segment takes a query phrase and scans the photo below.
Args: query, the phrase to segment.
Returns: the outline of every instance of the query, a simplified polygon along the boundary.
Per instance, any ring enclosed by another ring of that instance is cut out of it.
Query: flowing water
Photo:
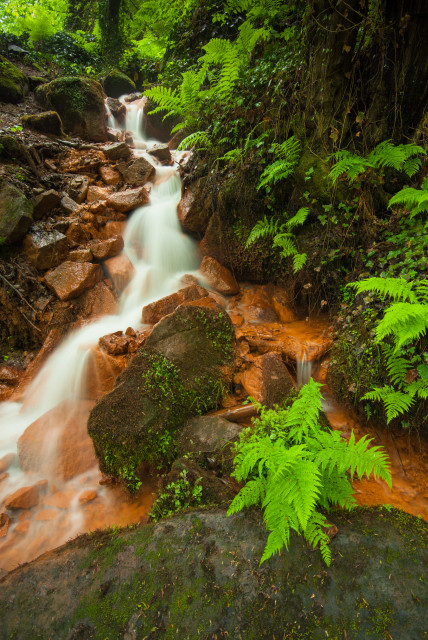
[[[0,540],[0,569],[8,570],[48,549],[58,545],[80,532],[106,525],[122,525],[137,521],[146,516],[152,503],[154,486],[149,481],[135,499],[130,499],[119,487],[99,486],[100,473],[95,463],[89,468],[83,463],[84,471],[69,479],[63,463],[62,473],[58,473],[57,458],[68,453],[59,449],[77,447],[78,457],[95,462],[91,444],[86,433],[86,421],[94,402],[87,393],[88,373],[93,350],[101,336],[120,330],[141,327],[141,312],[144,305],[176,290],[180,276],[198,268],[197,254],[193,242],[181,232],[176,212],[181,193],[181,183],[175,168],[158,166],[150,155],[144,155],[157,168],[150,195],[150,203],[134,211],[128,221],[124,236],[124,252],[134,265],[135,275],[123,294],[118,315],[103,317],[78,330],[65,339],[49,358],[28,389],[22,402],[6,402],[0,405],[0,460],[4,455],[17,452],[17,442],[29,425],[40,424],[43,429],[42,437],[37,429],[27,431],[31,452],[21,464],[26,470],[20,468],[17,461],[8,469],[9,476],[0,483],[0,503],[17,490],[41,481],[40,502],[35,508],[21,511],[18,518],[13,518],[7,537]],[[137,141],[146,143],[142,132],[142,109],[131,102],[126,127]],[[67,432],[72,429],[83,442],[72,442]],[[96,498],[86,503],[90,493],[95,491]]]

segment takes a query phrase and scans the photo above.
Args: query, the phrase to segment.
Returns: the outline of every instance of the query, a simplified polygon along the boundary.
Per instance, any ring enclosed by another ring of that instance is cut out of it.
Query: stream
[[[143,135],[143,111],[138,101],[127,104],[126,131],[132,131],[135,147],[134,155],[142,155],[156,167],[156,176],[150,190],[150,203],[135,210],[128,220],[124,234],[124,252],[135,269],[134,276],[122,295],[119,314],[103,316],[77,330],[61,342],[36,376],[19,402],[8,401],[0,404],[0,462],[8,456],[13,462],[0,479],[0,510],[4,511],[3,503],[15,492],[27,488],[32,508],[10,511],[11,523],[6,536],[0,539],[0,571],[8,571],[63,543],[78,534],[104,527],[121,526],[146,520],[156,494],[157,482],[149,477],[136,496],[132,497],[118,485],[105,483],[99,471],[91,441],[86,431],[87,418],[96,401],[88,390],[93,383],[94,361],[101,356],[96,350],[100,337],[120,330],[141,329],[141,311],[143,306],[179,289],[183,274],[195,274],[200,262],[196,243],[182,232],[177,217],[177,206],[181,196],[181,184],[176,167],[161,167],[144,149],[157,142],[146,140]],[[242,284],[240,293],[227,299],[217,296],[228,312],[235,327],[241,357],[249,362],[239,382],[246,393],[226,398],[225,406],[238,406],[257,384],[252,378],[254,355],[276,350],[293,370],[298,384],[303,384],[311,376],[325,384],[331,328],[325,318],[299,318],[283,303],[270,294],[269,287]],[[428,469],[427,457],[404,436],[397,440],[387,433],[375,431],[373,443],[385,446],[390,456],[393,476],[393,493],[381,481],[367,480],[353,483],[359,504],[387,503],[428,519],[426,476]],[[342,429],[346,438],[353,428],[360,437],[366,433],[351,414],[339,406],[324,385],[325,410],[333,428]],[[117,125],[109,115],[109,125]]]

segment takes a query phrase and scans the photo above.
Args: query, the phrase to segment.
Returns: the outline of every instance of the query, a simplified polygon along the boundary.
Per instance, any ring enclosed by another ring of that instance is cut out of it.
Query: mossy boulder
[[[155,326],[144,347],[133,359],[128,367],[118,378],[115,388],[100,401],[91,413],[88,423],[88,431],[93,440],[102,471],[122,479],[132,490],[135,486],[139,466],[146,462],[161,467],[172,461],[175,454],[175,441],[176,433],[190,417],[202,414],[218,405],[225,388],[230,384],[232,373],[234,331],[229,316],[219,308],[209,308],[190,304],[178,307],[175,312],[164,318]]]
[[[98,142],[106,140],[107,122],[106,110],[104,103],[104,93],[101,85],[94,79],[74,77],[64,77],[42,85],[36,89],[35,94],[36,100],[43,108],[55,111],[59,114],[66,132],[71,134],[80,136],[85,139]]]
[[[16,138],[11,135],[0,135],[0,157],[11,159],[18,159],[21,155],[21,148],[20,144]]]
[[[239,639],[254,640],[268,639],[307,640],[343,639],[354,640],[420,640],[425,637],[428,605],[426,578],[428,568],[427,523],[396,510],[359,509],[351,513],[331,512],[328,518],[338,526],[338,534],[331,540],[332,564],[327,568],[318,551],[310,550],[301,537],[292,536],[288,550],[258,566],[268,536],[260,514],[255,510],[227,517],[223,509],[185,513],[150,525],[87,534],[18,568],[0,580],[1,639],[21,640],[54,638],[58,640],[148,639],[153,640]]]
[[[136,91],[136,84],[125,74],[118,70],[111,70],[103,80],[103,86],[107,96],[113,98],[118,98],[123,95],[132,93]]]
[[[14,65],[1,55],[0,58],[0,101],[6,102],[17,103],[21,102],[24,98],[29,88],[29,82],[27,77]]]
[[[0,182],[0,246],[4,244],[11,244],[17,242],[23,238],[33,221],[32,213],[33,211],[33,205],[25,196],[21,191],[12,185],[5,182]]]
[[[62,136],[64,135],[61,118],[56,111],[48,111],[42,113],[31,115],[21,117],[21,121],[24,127],[29,128],[47,135]]]

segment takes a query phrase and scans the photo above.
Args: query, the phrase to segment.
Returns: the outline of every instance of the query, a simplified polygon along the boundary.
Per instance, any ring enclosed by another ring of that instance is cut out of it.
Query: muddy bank
[[[192,512],[139,528],[85,535],[29,564],[19,568],[0,581],[0,605],[2,612],[1,638],[111,639],[220,638],[345,638],[349,639],[390,638],[397,640],[420,640],[426,631],[427,593],[423,583],[428,564],[426,523],[402,512],[368,509],[348,514],[333,512],[329,515],[339,530],[331,543],[333,561],[329,569],[323,564],[319,553],[309,550],[302,539],[293,539],[289,552],[272,558],[260,568],[259,561],[267,536],[259,515],[253,512],[226,518],[223,510]]]

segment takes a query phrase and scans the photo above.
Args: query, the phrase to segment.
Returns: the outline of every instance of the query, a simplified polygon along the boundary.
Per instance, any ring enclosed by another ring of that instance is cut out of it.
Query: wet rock
[[[83,203],[86,198],[89,186],[89,180],[84,176],[75,176],[69,184],[68,189],[68,194],[73,200],[79,204]]]
[[[219,415],[207,415],[193,418],[186,423],[177,438],[177,452],[180,457],[191,452],[194,458],[206,468],[215,468],[224,472],[231,473],[233,466],[232,462],[234,455],[232,445],[239,437],[240,433],[244,427],[233,422],[228,421]]]
[[[61,339],[61,333],[56,329],[52,329],[48,334],[44,342],[42,347],[37,355],[26,368],[24,376],[20,381],[13,397],[14,402],[22,400],[23,393],[39,371],[49,356],[58,345]],[[24,407],[28,406],[27,403],[31,403],[31,398],[29,398],[25,404],[24,402]]]
[[[7,510],[29,509],[35,506],[39,503],[39,497],[38,488],[35,486],[29,486],[27,487],[23,487],[14,492],[14,493],[5,500],[5,506]]]
[[[22,374],[22,369],[15,366],[6,364],[0,366],[0,382],[6,383],[8,385],[12,386],[16,386],[18,383]]]
[[[111,142],[117,142],[121,141],[122,137],[122,131],[109,127],[107,129],[107,140]]]
[[[148,150],[148,154],[152,156],[158,160],[162,165],[168,165],[172,162],[172,158],[168,144],[156,144]]]
[[[15,462],[16,457],[16,453],[9,453],[5,455],[0,459],[0,473],[3,473],[9,469],[11,465]]]
[[[177,292],[156,301],[145,306],[142,311],[142,322],[148,324],[155,324],[163,317],[171,313],[181,304],[186,301],[197,300],[208,295],[208,292],[204,288],[197,285],[191,285],[182,289]]]
[[[120,124],[124,123],[126,116],[126,106],[116,98],[109,97],[107,100],[107,105],[110,111],[113,116]]]
[[[79,504],[83,505],[88,503],[95,499],[98,495],[96,491],[94,490],[87,490],[85,491],[84,491],[79,495],[78,500]]]
[[[6,513],[0,513],[0,539],[6,537],[9,528],[11,523],[11,519],[10,518]]]
[[[126,221],[113,220],[115,221],[110,221],[105,224],[101,231],[101,237],[106,239],[117,235],[121,235],[123,237],[125,231],[126,225]]]
[[[277,286],[271,287],[271,298],[273,306],[278,317],[280,321],[284,323],[291,322],[296,320],[296,316],[292,309],[292,302],[289,294],[285,290]]]
[[[120,165],[119,168],[126,183],[135,186],[140,186],[153,178],[156,172],[154,166],[148,162],[144,157],[140,157],[125,165]]]
[[[111,190],[105,187],[101,187],[93,185],[88,188],[86,199],[88,203],[95,202],[99,200],[107,200],[107,199],[111,192]]]
[[[69,226],[66,232],[67,239],[71,242],[71,246],[79,245],[83,245],[91,239],[91,235],[85,230],[81,224],[77,222],[72,222]]]
[[[104,154],[101,150],[91,149],[83,151],[72,149],[61,159],[60,168],[63,173],[83,173],[90,174],[98,172],[100,166],[105,162],[106,158]]]
[[[128,212],[136,208],[149,203],[149,196],[147,191],[143,186],[142,188],[130,189],[110,194],[107,200],[107,205],[119,212]]]
[[[23,238],[33,221],[32,212],[33,214],[33,205],[24,195],[21,191],[12,185],[0,180],[0,246],[3,244],[11,244],[17,242]]]
[[[24,238],[23,247],[26,254],[35,268],[39,270],[46,270],[54,267],[63,262],[67,255],[69,250],[67,237],[56,230],[51,232],[34,232],[29,234]]]
[[[90,262],[92,259],[92,254],[90,250],[88,249],[75,249],[77,250],[70,251],[67,257],[68,261],[75,262]]]
[[[200,268],[200,274],[207,285],[224,295],[233,295],[239,293],[239,285],[231,272],[213,258],[205,256],[202,261]]]
[[[124,244],[122,236],[118,235],[105,240],[96,240],[90,243],[89,248],[94,258],[101,260],[105,260],[112,257],[117,255],[123,250]]]
[[[36,88],[42,84],[44,84],[48,81],[46,78],[39,76],[29,76],[28,78],[29,82],[31,92],[32,91]]]
[[[242,373],[238,374],[241,383],[244,387],[247,394],[251,396],[263,405],[273,409],[274,404],[279,404],[286,399],[289,394],[295,387],[291,376],[278,353],[268,353],[255,358],[252,365]]]
[[[106,185],[115,185],[121,182],[121,174],[115,169],[109,166],[103,166],[99,169],[101,178]]]
[[[54,520],[60,515],[60,512],[56,509],[42,509],[36,514],[35,519],[36,521],[47,522]]]
[[[144,115],[144,126],[146,135],[150,139],[156,139],[163,143],[167,143],[171,138],[171,131],[178,122],[178,118],[171,116],[165,117],[165,113],[150,114],[150,112],[157,108],[158,105],[144,97],[143,109]]]
[[[58,491],[44,499],[43,503],[47,506],[52,507],[58,509],[66,510],[70,508],[76,497],[76,492],[71,489],[62,491]]]
[[[104,315],[113,315],[117,313],[118,309],[118,302],[112,292],[104,282],[99,282],[92,288],[81,296],[81,312],[84,317],[100,317]]]
[[[61,197],[57,191],[51,189],[40,194],[36,196],[32,199],[33,209],[33,218],[36,220],[42,219],[49,214],[58,207],[60,203]]]
[[[166,476],[163,482],[163,487],[171,483],[177,483],[184,472],[191,487],[198,485],[202,487],[202,499],[205,504],[218,505],[229,503],[236,494],[235,488],[230,481],[220,478],[211,471],[203,468],[193,461],[183,457],[176,460],[173,464],[170,471]]]
[[[211,214],[210,203],[211,205],[211,197],[208,193],[205,197],[201,197],[201,190],[200,181],[198,180],[187,188],[184,192],[178,206],[178,217],[180,222],[184,229],[191,232],[203,234],[206,230]]]
[[[70,214],[77,210],[79,207],[78,203],[71,199],[68,195],[64,195],[61,199],[61,207],[66,213]]]
[[[106,159],[111,162],[116,161],[120,159],[125,159],[129,158],[131,154],[131,150],[126,142],[118,142],[118,143],[102,147],[102,150]]]
[[[92,347],[87,358],[86,372],[83,379],[82,390],[83,396],[88,399],[95,400],[100,398],[113,389],[116,379],[126,366],[126,362],[121,358],[114,357],[106,353],[97,347]]]
[[[8,478],[9,478],[10,474],[5,472],[1,473],[0,474],[0,483],[1,483]]]
[[[127,256],[122,254],[108,259],[103,263],[108,275],[112,280],[116,289],[120,292],[124,290],[134,275],[135,270],[131,262]]]
[[[62,301],[73,299],[78,297],[85,291],[89,289],[102,279],[102,270],[100,265],[87,263],[77,263],[66,261],[54,270],[45,275],[45,281],[48,286],[57,296]]]
[[[48,111],[32,115],[22,116],[20,120],[24,128],[28,128],[46,135],[50,135],[58,137],[64,136],[63,125],[62,121],[59,115],[56,111]]]
[[[221,394],[219,390],[230,382],[233,357],[233,328],[226,314],[200,307],[180,306],[175,312],[162,319],[153,329],[144,346],[134,357],[129,365],[119,377],[113,391],[100,400],[91,413],[87,429],[93,439],[102,472],[120,477],[124,465],[131,471],[136,469],[145,461],[153,463],[168,457],[168,452],[159,449],[158,443],[163,434],[174,434],[191,416],[215,407]]]
[[[123,95],[135,92],[136,88],[135,83],[125,74],[117,70],[111,70],[103,80],[103,86],[107,96],[117,99]]]
[[[121,331],[117,333],[109,334],[102,337],[98,340],[99,347],[110,355],[122,355],[128,352],[128,348],[129,344],[132,340],[132,337],[127,335],[123,335]]]
[[[87,436],[86,425],[88,416],[93,405],[93,401],[86,400],[77,402],[65,401],[41,416],[26,429],[18,441],[18,453],[20,466],[24,471],[38,473],[57,480],[68,480],[94,467],[96,460],[91,439]],[[46,497],[44,503],[54,507],[59,505],[48,502]],[[62,430],[57,425],[63,425]]]
[[[35,94],[36,101],[44,108],[55,110],[61,118],[66,132],[83,137],[85,139],[100,142],[106,140],[107,119],[104,102],[104,96],[102,86],[93,79],[73,77],[63,77],[40,86],[36,89]]]
[[[27,93],[29,88],[29,82],[27,77],[14,65],[1,55],[0,57],[0,100],[4,102],[8,102],[16,104],[22,101]]]

